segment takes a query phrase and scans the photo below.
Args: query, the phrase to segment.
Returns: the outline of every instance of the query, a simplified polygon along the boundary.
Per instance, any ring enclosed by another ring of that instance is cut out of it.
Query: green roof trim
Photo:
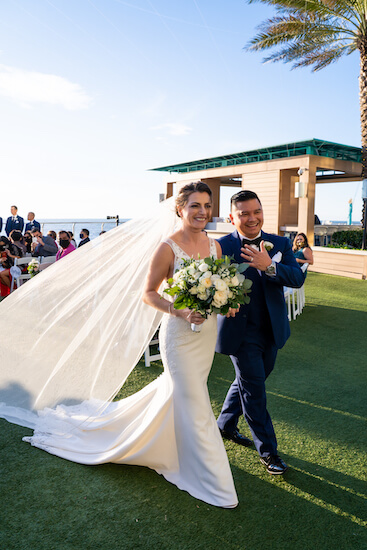
[[[361,162],[361,148],[331,142],[317,139],[303,141],[285,144],[228,155],[204,159],[152,169],[155,171],[178,172],[179,173],[192,172],[210,169],[271,160],[306,155],[312,155],[350,161]]]

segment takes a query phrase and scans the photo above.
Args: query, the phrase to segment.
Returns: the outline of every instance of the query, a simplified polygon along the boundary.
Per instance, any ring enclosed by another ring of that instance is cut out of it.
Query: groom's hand
[[[239,311],[239,307],[235,308],[229,308],[229,310],[227,314],[226,315],[227,318],[231,317],[235,317],[236,313]]]
[[[265,247],[264,241],[261,241],[260,246],[260,250],[258,250],[253,247],[249,245],[245,245],[241,249],[241,255],[245,260],[246,262],[250,263],[251,267],[258,269],[261,271],[265,271],[268,266],[272,264],[271,259]]]

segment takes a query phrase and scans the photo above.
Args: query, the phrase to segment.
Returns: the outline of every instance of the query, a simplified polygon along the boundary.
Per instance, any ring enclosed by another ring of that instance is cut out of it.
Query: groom
[[[218,419],[218,425],[223,437],[245,446],[250,446],[253,442],[239,433],[237,427],[239,417],[243,414],[250,428],[256,448],[260,456],[260,460],[270,474],[282,474],[287,470],[287,466],[277,453],[277,442],[271,419],[266,406],[265,380],[273,370],[278,349],[282,348],[290,335],[290,331],[283,291],[283,286],[299,288],[304,282],[304,275],[294,257],[288,239],[261,231],[264,222],[262,206],[256,193],[243,189],[232,197],[230,218],[237,231],[218,239],[224,255],[233,256],[237,263],[248,262],[250,265],[244,275],[253,281],[249,305],[242,305],[235,317],[218,316],[218,335],[216,351],[230,356],[234,366],[236,377],[229,390]]]

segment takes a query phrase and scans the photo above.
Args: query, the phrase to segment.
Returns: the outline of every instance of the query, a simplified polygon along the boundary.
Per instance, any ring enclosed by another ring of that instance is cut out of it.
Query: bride
[[[39,311],[44,311],[34,331],[35,341],[30,348],[17,350],[13,363],[0,379],[0,415],[8,420],[34,429],[34,435],[23,439],[55,455],[83,464],[100,464],[108,462],[146,466],[155,470],[180,489],[212,505],[233,508],[238,502],[226,453],[211,407],[207,386],[207,380],[213,359],[216,337],[216,315],[211,315],[206,321],[199,313],[188,310],[175,310],[172,302],[161,296],[162,284],[180,267],[182,259],[221,255],[220,246],[203,231],[211,216],[212,195],[209,187],[201,181],[183,186],[176,199],[176,212],[181,220],[181,227],[159,244],[151,260],[141,302],[141,287],[138,292],[144,265],[136,260],[116,260],[119,270],[110,264],[112,275],[123,278],[120,282],[102,267],[104,253],[95,246],[97,255],[92,263],[93,241],[62,260],[68,273],[76,269],[75,286],[67,296],[61,294],[58,301],[53,298],[65,284],[53,265],[8,298],[3,305],[14,306],[16,294],[36,310],[37,297],[42,302]],[[163,316],[160,332],[160,347],[165,373],[137,393],[120,401],[109,401],[124,381],[154,333]],[[131,254],[135,241],[144,249],[143,235],[148,235],[143,222],[140,235],[136,227],[124,230],[124,245]],[[90,260],[97,272],[93,279],[78,268]],[[1,308],[11,330],[14,314]],[[0,354],[1,365],[12,357],[3,349]],[[200,333],[191,331],[190,323],[203,325]],[[112,238],[111,250],[115,250],[117,241]],[[86,289],[81,283],[80,276],[86,278]],[[170,225],[163,224],[161,230],[162,235]],[[57,363],[51,367],[53,354]],[[148,255],[149,249],[138,253]]]

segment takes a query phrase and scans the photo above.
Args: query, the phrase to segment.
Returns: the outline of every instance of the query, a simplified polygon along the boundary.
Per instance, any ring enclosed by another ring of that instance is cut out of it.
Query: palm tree
[[[265,4],[274,5],[277,11],[276,16],[267,20],[260,25],[258,34],[250,41],[246,48],[251,51],[265,50],[278,46],[280,47],[263,60],[264,62],[275,61],[289,62],[293,64],[293,68],[313,66],[313,71],[318,71],[336,61],[345,54],[348,55],[359,49],[360,59],[359,90],[362,152],[362,179],[367,181],[367,0],[257,0]],[[364,232],[362,248],[366,248],[367,200],[364,197]],[[250,4],[256,0],[249,0]]]

